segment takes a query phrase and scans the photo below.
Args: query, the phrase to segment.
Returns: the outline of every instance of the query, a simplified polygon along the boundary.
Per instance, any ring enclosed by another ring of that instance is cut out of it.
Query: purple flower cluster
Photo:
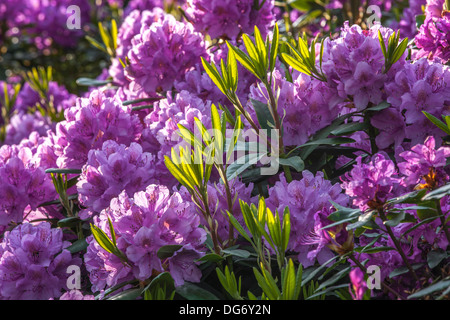
[[[333,207],[330,200],[336,203],[344,206],[348,204],[348,197],[340,191],[342,191],[340,184],[332,185],[330,181],[325,179],[323,173],[319,172],[315,175],[306,170],[302,172],[303,178],[287,183],[284,175],[280,175],[280,179],[269,191],[269,196],[266,200],[267,206],[273,211],[277,210],[282,213],[285,207],[289,207],[291,218],[291,234],[288,249],[298,253],[298,260],[305,267],[313,265],[316,259],[321,263],[323,263],[330,259],[333,255],[330,249],[324,245],[329,241],[320,239],[326,236],[325,233],[319,232],[318,223],[322,220],[315,214],[326,213],[331,214]]]
[[[421,49],[417,57],[422,57],[427,56],[429,59],[440,58],[444,63],[450,61],[450,8],[444,9],[444,0],[428,0],[426,6],[427,6],[426,13],[426,19],[419,29],[419,33],[415,38],[416,46]]]
[[[424,58],[412,63],[408,63],[404,64],[403,68],[396,73],[392,81],[386,84],[385,88],[387,95],[387,100],[391,105],[391,109],[385,110],[372,120],[372,124],[385,134],[379,146],[383,147],[396,141],[396,145],[404,138],[411,139],[411,145],[423,142],[427,136],[432,135],[439,138],[444,134],[423,115],[422,111],[426,111],[431,114],[439,118],[443,115],[448,114],[448,108],[450,105],[450,91],[448,90],[450,83],[450,69],[439,63],[434,63]],[[394,132],[397,136],[393,136]]]
[[[171,15],[166,15],[161,19],[148,26],[143,24],[139,34],[132,39],[132,47],[128,54],[129,64],[126,69],[125,74],[127,78],[131,81],[130,85],[134,91],[150,94],[157,92],[172,90],[173,82],[182,80],[186,72],[192,69],[198,63],[200,63],[200,57],[207,57],[205,43],[201,34],[195,32],[191,24],[178,21]]]
[[[52,228],[49,223],[44,222],[35,226],[28,224],[23,224],[10,231],[6,232],[4,237],[0,245],[0,295],[1,299],[16,300],[46,300],[60,297],[63,290],[67,290],[66,283],[68,276],[66,272],[68,267],[72,265],[79,266],[82,259],[73,257],[70,252],[66,249],[71,243],[63,240],[63,233],[62,229]]]
[[[193,23],[196,30],[203,33],[208,34],[212,38],[223,38],[233,40],[238,38],[243,33],[252,33],[256,25],[264,37],[272,27],[275,21],[273,11],[274,1],[270,0],[264,1],[242,0],[227,0],[223,1],[215,0],[187,0],[185,10],[187,18]]]
[[[5,228],[12,223],[21,223],[27,211],[35,210],[39,204],[47,201],[54,200],[56,194],[51,179],[45,172],[45,168],[36,165],[37,159],[36,149],[31,146],[23,145],[3,145],[0,149],[0,179],[2,182],[0,186],[0,224],[2,233]],[[34,144],[31,140],[29,144]]]
[[[0,17],[2,12],[4,13],[4,20],[9,30],[6,34],[7,37],[20,36],[26,33],[34,35],[31,39],[40,50],[50,47],[53,42],[59,46],[66,47],[72,47],[76,44],[78,39],[83,36],[82,30],[73,30],[68,28],[67,23],[74,12],[67,9],[72,5],[79,7],[81,23],[87,23],[90,19],[90,14],[91,6],[88,0],[49,0],[43,1],[21,0],[19,1],[7,1],[0,10]]]
[[[383,73],[384,63],[384,58],[378,37],[378,31],[380,31],[386,44],[388,37],[392,34],[392,30],[381,26],[380,24],[376,24],[368,30],[363,30],[357,25],[350,26],[347,22],[341,30],[340,37],[334,40],[327,40],[325,44],[323,60],[323,70],[327,77],[329,85],[337,89],[338,94],[344,101],[351,95],[353,98],[353,103],[356,110],[364,110],[370,103],[376,105],[382,102],[385,97],[383,94],[383,88],[385,84],[405,62],[404,58],[399,60],[387,73]]]
[[[292,84],[284,78],[279,70],[275,70],[273,74],[276,90],[280,90],[278,102],[278,107],[279,113],[284,115],[283,128],[284,126],[284,135],[283,137],[285,145],[300,145],[304,143],[316,132],[332,122],[342,111],[341,99],[336,98],[338,94],[337,90],[326,83],[308,76],[302,73],[293,73],[297,76]],[[250,88],[248,107],[250,112],[254,113],[251,104],[251,99],[259,101],[264,103],[268,103],[268,93],[264,86],[254,84]],[[257,122],[256,114],[253,114],[254,121]]]
[[[143,129],[138,116],[131,113],[131,108],[127,106],[123,106],[121,101],[116,96],[108,97],[99,90],[95,90],[90,94],[89,98],[77,98],[76,105],[70,108],[65,111],[65,120],[57,124],[56,129],[56,139],[54,147],[55,153],[58,157],[57,161],[58,167],[65,168],[80,168],[87,162],[88,154],[91,149],[100,149],[105,141],[112,140],[118,143],[127,145],[138,140]]]
[[[449,178],[444,169],[446,165],[446,158],[450,156],[450,147],[441,147],[436,150],[435,139],[430,136],[426,140],[424,144],[419,144],[412,147],[411,150],[401,152],[398,157],[400,161],[397,165],[383,153],[379,153],[373,156],[371,160],[365,162],[361,156],[356,159],[356,163],[351,171],[346,174],[343,180],[342,187],[351,198],[353,202],[353,205],[364,211],[368,209],[379,209],[387,200],[396,196],[406,191],[411,191],[418,188],[436,189],[448,182]]]
[[[177,286],[182,285],[185,281],[196,282],[200,281],[201,273],[195,261],[203,255],[202,250],[203,243],[206,239],[206,233],[199,225],[199,218],[192,203],[184,201],[178,192],[171,193],[166,186],[150,184],[144,191],[137,192],[131,197],[124,191],[116,198],[112,199],[110,206],[103,211],[101,215],[95,218],[96,224],[108,234],[109,230],[107,218],[111,219],[116,234],[117,246],[126,256],[127,262],[121,261],[118,257],[103,250],[92,238],[88,238],[89,245],[85,260],[86,265],[94,291],[100,291],[126,280],[133,279],[144,281],[154,274],[169,271],[174,279]],[[160,259],[157,255],[158,250],[164,245],[179,245],[180,247],[173,255],[165,259]]]
[[[114,82],[122,86],[124,86],[129,83],[128,79],[125,76],[125,71],[120,61],[125,62],[129,51],[132,47],[132,39],[139,34],[142,28],[149,27],[154,22],[163,19],[165,14],[163,10],[159,8],[155,8],[151,11],[147,10],[142,11],[136,10],[131,11],[125,18],[118,31],[116,55],[108,71],[109,75],[113,78]]]
[[[404,159],[404,162],[400,162],[398,165],[400,172],[404,175],[403,182],[404,186],[412,186],[416,188],[418,187],[416,185],[420,183],[419,187],[434,189],[443,185],[449,180],[449,177],[444,170],[446,163],[446,158],[450,157],[450,147],[441,147],[436,150],[435,139],[431,136],[426,139],[424,144],[418,144],[411,148],[411,150],[400,153],[399,156]]]
[[[342,187],[345,191],[353,200],[353,205],[358,207],[363,211],[367,209],[376,209],[386,201],[394,196],[394,186],[400,182],[397,177],[398,173],[394,162],[385,155],[376,153],[369,163],[363,163],[361,155],[356,159],[356,163],[351,171],[347,173],[343,182]]]
[[[154,159],[150,153],[142,152],[142,148],[139,144],[132,142],[129,147],[119,144],[112,140],[108,140],[104,142],[101,150],[91,150],[88,155],[87,163],[83,166],[81,175],[77,184],[80,203],[96,213],[108,207],[112,198],[116,197],[123,191],[132,196],[137,191],[144,190],[146,186],[155,181]]]

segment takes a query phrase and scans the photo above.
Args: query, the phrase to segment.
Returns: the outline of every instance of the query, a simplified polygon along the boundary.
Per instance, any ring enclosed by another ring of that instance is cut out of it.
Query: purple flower
[[[222,37],[228,39],[235,40],[243,33],[252,34],[254,30],[254,26],[258,27],[264,37],[273,25],[275,18],[272,11],[274,6],[273,0],[269,0],[262,2],[260,1],[256,2],[252,0],[227,0],[223,1],[215,0],[208,1],[202,0],[188,0],[185,7],[185,11],[188,18],[193,24],[195,29],[200,32],[208,34],[213,38],[218,38]],[[263,3],[261,8],[256,7]]]
[[[426,111],[439,118],[443,115],[447,114],[448,105],[450,105],[450,91],[448,90],[450,82],[450,70],[445,66],[439,63],[434,63],[425,59],[421,59],[412,63],[406,63],[401,70],[397,72],[394,79],[385,86],[386,92],[388,96],[387,101],[402,114],[404,115],[405,130],[406,138],[411,139],[412,145],[422,143],[428,135],[432,135],[438,138],[443,137],[443,132],[439,129],[426,118],[422,111]]]
[[[41,50],[48,48],[54,43],[63,47],[74,47],[78,39],[83,36],[82,30],[72,30],[66,27],[69,19],[71,22],[73,12],[66,10],[72,5],[76,5],[80,9],[80,13],[81,24],[87,24],[90,20],[90,14],[91,6],[88,0],[48,0],[44,1],[24,0],[20,0],[6,5],[11,7],[10,11],[6,17],[6,22],[9,29],[7,36],[22,36],[25,34],[33,35],[30,40]]]
[[[142,28],[149,27],[153,22],[158,21],[164,18],[165,12],[160,8],[156,7],[151,10],[143,10],[145,11],[135,10],[131,11],[125,18],[118,31],[117,42],[116,56],[113,60],[108,72],[113,79],[115,83],[122,85],[128,85],[129,81],[125,76],[125,71],[119,59],[121,59],[124,63],[129,51],[132,47],[132,39],[139,34]]]
[[[285,145],[300,145],[304,143],[316,132],[332,122],[343,109],[339,103],[341,99],[336,99],[337,91],[323,82],[310,77],[301,73],[293,73],[297,76],[292,83],[284,79],[280,71],[276,69],[273,75],[275,90],[279,90],[280,94],[278,100],[278,113],[284,117],[283,123],[284,135],[283,137]],[[249,99],[255,100],[268,104],[268,96],[266,88],[262,84],[257,85],[255,84],[250,87]],[[254,120],[257,124],[257,118],[251,100],[248,103],[248,109]]]
[[[156,274],[166,271],[171,273],[177,286],[182,284],[186,281],[199,282],[201,274],[195,261],[203,255],[202,250],[203,243],[206,239],[206,232],[199,226],[200,222],[199,216],[195,212],[195,208],[193,204],[184,201],[179,193],[175,192],[171,194],[167,187],[160,185],[149,185],[146,190],[135,193],[131,199],[124,190],[117,198],[112,199],[110,206],[94,219],[99,227],[109,234],[108,216],[111,220],[116,234],[117,246],[125,255],[128,261],[127,266],[115,256],[106,252],[98,246],[95,241],[89,239],[88,251],[85,256],[86,265],[94,291],[98,291],[113,286],[121,281],[134,278],[143,281]],[[180,249],[175,252],[172,256],[161,260],[157,255],[158,250],[164,245],[180,245]]]
[[[14,114],[10,119],[10,121],[6,127],[6,135],[4,143],[7,144],[19,144],[23,139],[27,139],[31,133],[36,132],[41,136],[45,136],[49,130],[54,131],[56,124],[52,122],[50,118],[42,116],[42,113],[36,112],[32,114],[28,113],[22,113]]]
[[[384,155],[378,152],[368,163],[363,163],[362,156],[357,156],[356,163],[351,171],[347,172],[343,180],[342,187],[347,195],[351,197],[353,201],[353,205],[357,206],[360,210],[364,211],[370,208],[376,209],[392,196],[393,196],[396,186],[400,182],[397,176],[397,171],[394,162]]]
[[[412,147],[411,150],[400,153],[400,155],[405,161],[398,164],[400,172],[404,175],[403,182],[404,186],[414,186],[417,188],[426,188],[433,189],[441,186],[450,179],[443,169],[446,165],[446,158],[450,156],[450,147],[441,147],[435,150],[435,139],[431,136],[426,139],[424,144],[419,144]]]
[[[49,223],[44,222],[34,226],[30,224],[23,224],[18,226],[11,231],[6,232],[3,240],[0,245],[0,295],[2,299],[21,300],[47,300],[51,298],[57,298],[61,296],[63,289],[67,290],[66,285],[67,275],[66,270],[69,265],[81,265],[81,259],[72,257],[70,253],[66,249],[71,243],[63,240],[63,234],[62,229],[51,228]]]
[[[148,94],[158,92],[171,90],[173,86],[173,82],[182,80],[186,72],[192,69],[198,63],[200,63],[200,57],[207,57],[205,43],[201,34],[194,32],[192,25],[190,24],[177,21],[172,15],[165,15],[163,19],[154,22],[150,25],[143,25],[139,34],[132,39],[132,47],[129,52],[128,56],[130,63],[127,67],[125,72],[126,76],[131,82],[130,87],[133,91],[140,92],[142,91]]]
[[[444,0],[438,1],[427,1],[426,19],[420,28],[419,33],[415,38],[416,46],[421,49],[418,55],[420,58],[425,56],[433,60],[436,57],[443,60],[444,63],[450,60],[450,11],[443,10]]]
[[[332,205],[330,200],[345,206],[348,202],[348,197],[340,191],[342,190],[339,184],[332,185],[331,182],[325,179],[322,172],[318,172],[315,176],[309,171],[302,171],[303,177],[300,181],[295,180],[289,183],[286,182],[284,175],[280,175],[280,179],[269,191],[269,196],[266,200],[267,206],[274,212],[276,208],[281,213],[286,206],[289,207],[291,216],[291,234],[288,249],[298,253],[298,259],[305,268],[314,264],[316,257],[319,263],[323,263],[331,258],[333,254],[329,248],[322,244],[320,250],[317,250],[317,241],[311,242],[311,234],[317,234],[315,214],[323,210],[332,210]]]
[[[355,300],[362,300],[365,292],[366,292],[367,288],[366,280],[364,278],[364,274],[360,269],[356,268],[349,272],[350,279],[351,281],[351,285],[349,289],[351,295],[354,301]]]
[[[118,143],[127,145],[138,140],[141,133],[142,127],[138,116],[131,113],[131,108],[128,106],[123,106],[121,101],[116,96],[112,97],[108,97],[99,90],[95,90],[90,94],[89,98],[78,98],[75,106],[66,110],[65,115],[65,121],[59,122],[56,128],[56,133],[57,137],[54,145],[55,153],[58,157],[57,163],[58,167],[67,168],[80,168],[87,162],[88,154],[91,149],[100,149],[105,141],[109,140],[113,140]]]
[[[88,156],[88,160],[86,164],[82,169],[82,173],[77,184],[77,188],[80,202],[90,210],[97,213],[108,207],[112,198],[117,197],[124,189],[127,194],[131,195],[138,191],[145,189],[147,185],[155,181],[154,161],[153,156],[149,153],[143,152],[141,146],[133,142],[128,148],[124,145],[120,145],[114,141],[109,140],[104,142],[101,150],[91,150]]]
[[[56,194],[50,177],[45,173],[45,169],[36,165],[35,148],[33,151],[30,147],[24,146],[13,146],[5,145],[0,148],[0,179],[2,182],[0,186],[0,226],[6,226],[10,223],[19,223],[23,221],[25,207],[30,206],[30,210],[35,210],[39,204],[48,201],[53,200]]]
[[[369,103],[376,104],[380,103],[384,98],[382,90],[385,82],[389,80],[401,66],[405,62],[404,58],[400,59],[387,73],[383,73],[384,65],[384,57],[380,45],[378,37],[378,31],[380,31],[385,42],[392,33],[391,29],[383,28],[378,23],[368,30],[363,30],[357,25],[349,26],[347,21],[342,29],[340,37],[334,40],[326,40],[325,43],[323,59],[323,70],[328,80],[329,85],[337,88],[339,95],[342,99],[348,99],[348,96],[352,96],[354,105],[357,110],[362,110],[367,107]]]
[[[59,299],[60,300],[95,300],[94,296],[92,295],[84,295],[80,290],[76,290],[74,289],[64,293]]]
[[[379,149],[385,149],[391,146],[391,144],[395,148],[401,145],[405,139],[406,131],[406,127],[405,120],[402,114],[395,108],[389,108],[384,110],[383,110],[376,114],[370,119],[370,123],[376,128],[380,131],[375,140],[376,143]]]

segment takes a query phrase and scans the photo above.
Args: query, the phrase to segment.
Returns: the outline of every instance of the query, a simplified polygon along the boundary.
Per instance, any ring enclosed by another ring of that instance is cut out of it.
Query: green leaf
[[[140,289],[132,288],[134,289],[129,289],[119,293],[107,299],[108,300],[136,300],[141,294],[142,290]]]
[[[424,206],[428,208],[426,209],[420,209],[416,210],[418,216],[421,221],[430,217],[437,216],[438,214],[437,210],[437,206],[435,200],[431,200],[429,201],[425,201],[421,203],[420,202],[421,206]]]
[[[111,240],[114,245],[114,247],[117,247],[116,240],[116,238],[115,231],[111,220],[108,216],[108,222],[109,228],[111,235]]]
[[[192,283],[186,281],[183,285],[176,287],[176,292],[183,297],[188,300],[220,300],[214,294]]]
[[[100,42],[93,38],[89,36],[85,36],[86,40],[93,46],[98,49],[104,52],[104,53],[108,53],[104,45],[103,46]]]
[[[290,238],[291,227],[290,216],[290,211],[288,207],[285,207],[283,215],[282,235],[282,248],[283,252],[286,252]]]
[[[237,257],[246,259],[246,258],[250,257],[251,253],[248,251],[240,249],[223,249],[222,252],[223,253],[227,255],[235,256]]]
[[[308,275],[305,279],[302,279],[302,284],[300,285],[304,286],[309,282],[323,270],[326,268],[327,268],[328,264],[341,257],[339,255],[335,255],[337,256],[334,256],[330,259],[324,263],[322,264],[311,272]]]
[[[311,10],[313,1],[297,0],[288,0],[288,4],[294,8],[298,10],[303,12],[307,12]]]
[[[352,122],[350,123],[343,124],[334,130],[330,132],[332,133],[330,134],[337,135],[348,135],[348,134],[367,129],[368,127],[367,123],[361,122]]]
[[[256,268],[253,268],[254,274],[257,280],[258,284],[261,288],[266,296],[271,300],[278,300],[281,295],[280,291],[275,281],[271,275],[261,266],[262,275]]]
[[[379,29],[378,32],[378,37],[383,54],[385,58],[386,61],[388,57],[387,56],[386,48],[384,40],[382,35]]]
[[[315,290],[320,290],[326,287],[328,287],[334,284],[341,279],[347,275],[350,271],[352,267],[350,265],[342,270],[336,273],[328,279],[327,280],[322,282],[318,288]]]
[[[289,259],[286,269],[282,270],[282,289],[283,299],[286,300],[297,300],[300,292],[297,288],[297,279],[295,271],[295,268],[292,259]]]
[[[227,41],[227,45],[229,49],[229,50],[233,50],[236,55],[236,59],[249,71],[257,77],[258,77],[258,74],[255,66],[253,61],[244,52],[238,48],[234,46]]]
[[[76,84],[80,86],[86,86],[91,87],[91,86],[95,87],[107,85],[107,84],[112,83],[112,80],[102,80],[94,79],[83,77],[76,79]]]
[[[438,291],[441,291],[447,289],[450,285],[450,280],[442,280],[428,287],[408,296],[408,299],[420,298],[434,293]]]
[[[450,129],[448,125],[437,118],[431,114],[425,111],[422,111],[427,118],[434,124],[439,128],[444,131],[447,135],[450,135]]]
[[[255,111],[258,121],[259,124],[261,128],[262,129],[272,130],[275,126],[275,122],[268,106],[269,105],[258,100],[250,99],[251,102]]]
[[[329,220],[337,222],[342,221],[345,219],[354,219],[360,216],[363,213],[358,209],[344,207],[330,200],[329,200],[331,204],[335,207],[336,211],[331,213],[328,217]]]
[[[116,253],[116,248],[112,241],[109,238],[101,229],[96,226],[92,224],[90,224],[91,228],[91,231],[93,236],[99,245],[106,251],[112,254]]]
[[[65,227],[72,227],[77,225],[82,221],[78,218],[80,217],[69,217],[61,219],[57,223],[58,227],[62,228]]]
[[[81,169],[66,169],[54,168],[50,168],[45,170],[45,173],[70,174],[81,174]]]
[[[408,267],[404,266],[394,270],[390,273],[388,277],[392,279],[393,278],[406,273],[410,272]],[[424,265],[423,263],[417,263],[419,264],[413,264],[411,267],[414,269],[412,270],[416,270],[418,269]]]
[[[202,56],[201,58],[202,64],[206,72],[214,83],[220,89],[223,94],[227,96],[227,89],[224,82],[217,69],[215,65],[213,64],[208,63]]]
[[[67,250],[72,254],[82,251],[86,250],[88,246],[88,244],[85,239],[78,239],[68,247],[65,249]]]
[[[278,160],[280,165],[284,166],[288,166],[293,167],[296,171],[301,172],[303,171],[305,167],[304,162],[299,156],[292,156],[294,157],[284,158],[279,158]]]
[[[238,73],[237,62],[235,54],[233,50],[229,50],[228,52],[227,59],[227,66],[228,76],[230,80],[232,86],[232,90],[235,91],[237,90],[238,80]]]
[[[262,153],[252,153],[246,156],[244,156],[238,159],[229,165],[226,172],[228,181],[231,181],[244,171],[251,166],[255,164],[263,157],[268,153],[266,152]],[[245,163],[240,163],[243,162]]]
[[[394,250],[396,250],[395,248],[387,246],[381,246],[377,247],[374,247],[365,249],[364,252],[365,253],[370,254],[374,253],[383,252]],[[357,248],[354,250],[358,252],[358,249],[360,248]],[[363,248],[361,247],[360,247],[361,249]]]
[[[153,293],[154,296],[156,292],[159,288],[165,288],[169,296],[175,289],[175,285],[174,280],[170,274],[169,272],[162,272],[154,278],[153,279],[141,292],[142,293],[143,293],[148,290]]]
[[[221,261],[225,260],[224,259],[223,257],[217,254],[213,253],[212,253],[205,254],[205,255],[196,261],[201,262],[211,262],[215,263]]]
[[[300,146],[302,147],[316,145],[328,145],[341,144],[354,143],[355,141],[354,139],[342,137],[336,137],[332,138],[327,138],[315,140],[308,142]]]
[[[179,250],[184,246],[181,245],[165,245],[161,247],[160,248],[157,252],[157,255],[159,259],[164,259],[172,257],[175,252]]]
[[[391,62],[393,64],[395,63],[401,58],[405,51],[407,47],[408,43],[408,38],[404,38],[401,43],[397,47],[394,51]]]
[[[288,64],[293,68],[298,71],[310,76],[312,75],[311,71],[308,68],[304,63],[300,61],[285,53],[281,53],[283,58],[286,62]]]
[[[387,215],[387,217],[389,220],[383,222],[385,226],[394,227],[401,223],[402,220],[404,220],[406,213],[405,211],[400,211],[399,213]]]
[[[404,194],[401,196],[394,198],[388,200],[387,203],[390,204],[396,204],[405,203],[416,204],[422,202],[422,198],[425,194],[426,193],[426,189],[420,189],[422,190],[417,190]]]
[[[273,71],[275,67],[279,44],[279,30],[278,25],[276,22],[274,27],[272,41],[271,45],[270,58],[270,69],[271,73]]]
[[[251,238],[235,217],[228,211],[227,210],[228,217],[234,228],[249,242],[251,242]]]
[[[448,254],[447,252],[442,250],[438,251],[436,250],[432,250],[434,251],[429,251],[427,255],[427,260],[428,266],[432,269],[439,265],[441,261],[448,258]]]
[[[372,223],[373,217],[376,213],[375,211],[370,211],[366,213],[365,213],[358,217],[358,221],[354,223],[349,224],[346,226],[346,230],[352,230],[357,228],[366,226],[370,224],[371,221]]]

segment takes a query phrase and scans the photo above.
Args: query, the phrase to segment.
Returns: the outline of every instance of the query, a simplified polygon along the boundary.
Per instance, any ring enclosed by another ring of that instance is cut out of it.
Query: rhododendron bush
[[[14,1],[0,0],[0,265],[0,298],[4,300],[229,300],[443,300],[450,296],[450,0],[343,1],[203,0]]]

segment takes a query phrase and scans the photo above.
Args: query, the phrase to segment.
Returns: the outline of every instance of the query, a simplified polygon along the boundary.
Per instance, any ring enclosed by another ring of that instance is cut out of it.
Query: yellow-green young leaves
[[[444,116],[443,114],[442,118],[444,119],[445,123],[436,117],[429,113],[425,111],[422,111],[427,118],[434,124],[448,135],[450,135],[450,116]]]
[[[207,73],[214,83],[229,100],[234,103],[236,98],[235,93],[237,89],[238,79],[238,75],[236,58],[233,52],[229,51],[227,58],[227,65],[221,58],[220,67],[220,73],[217,67],[214,63],[210,63],[201,57],[203,67]]]
[[[326,82],[327,80],[326,75],[322,72],[323,50],[324,44],[323,46],[324,38],[321,43],[321,47],[319,57],[319,68],[317,68],[316,63],[316,53],[315,48],[317,41],[317,37],[313,40],[309,49],[307,41],[306,36],[298,39],[297,44],[293,39],[290,44],[288,41],[287,44],[290,50],[290,54],[286,53],[282,53],[282,56],[286,63],[292,67],[296,70],[306,74],[319,80]]]
[[[380,31],[378,31],[378,36],[380,44],[383,54],[385,58],[385,64],[384,68],[383,73],[387,73],[392,66],[394,64],[402,57],[407,47],[408,43],[408,38],[403,39],[399,44],[400,35],[400,31],[394,33],[389,37],[388,42],[387,49],[383,37]]]
[[[117,256],[126,265],[128,261],[124,253],[117,247],[116,238],[115,232],[111,221],[108,216],[108,223],[111,235],[111,240],[108,236],[103,230],[96,226],[92,224],[90,224],[91,231],[94,238],[99,245],[106,251]]]
[[[111,22],[111,30],[108,32],[107,28],[100,22],[98,24],[99,32],[103,43],[101,43],[92,37],[88,36],[85,37],[91,45],[102,51],[106,53],[111,57],[116,57],[118,29],[116,21],[113,19]]]
[[[225,269],[223,273],[219,268],[216,268],[216,272],[219,280],[223,287],[230,295],[233,299],[240,300],[244,300],[241,296],[241,276],[237,282],[234,272],[230,272],[230,271],[227,265],[226,264]]]
[[[271,73],[274,69],[278,51],[279,39],[279,32],[278,25],[275,24],[272,41],[270,42],[268,35],[264,41],[258,28],[255,25],[254,34],[255,41],[253,42],[247,34],[242,35],[247,54],[243,51],[235,46],[227,42],[229,52],[233,52],[236,54],[236,58],[242,65],[259,79],[266,82],[267,75],[270,70]]]

